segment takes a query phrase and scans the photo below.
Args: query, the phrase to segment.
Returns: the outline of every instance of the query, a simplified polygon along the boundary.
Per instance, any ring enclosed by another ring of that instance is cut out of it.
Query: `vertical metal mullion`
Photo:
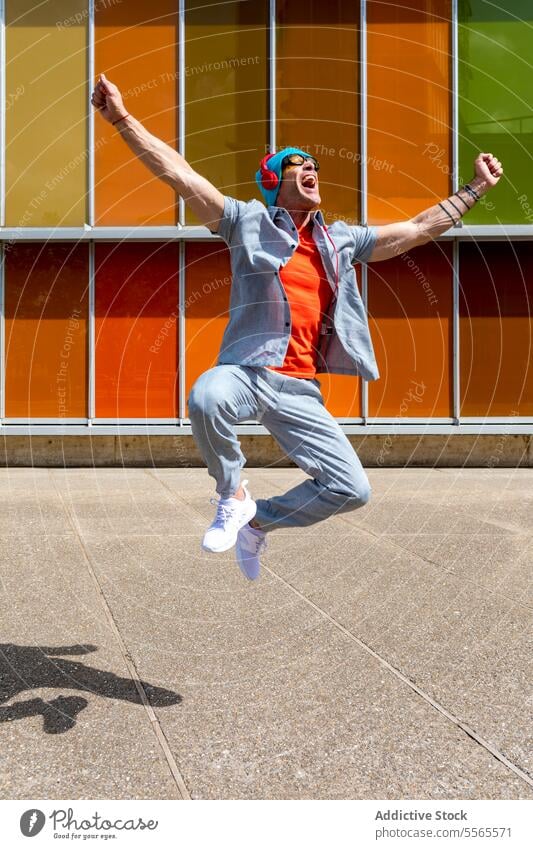
[[[360,84],[359,88],[360,102],[360,148],[361,156],[360,167],[361,205],[360,218],[362,224],[366,224],[368,212],[367,197],[367,127],[367,37],[366,14],[366,0],[361,0],[360,9],[360,42],[359,46],[360,60]]]
[[[185,140],[185,0],[179,0],[178,9],[178,108],[178,151],[182,156],[186,158]],[[178,227],[185,225],[185,205],[181,194],[178,203]]]
[[[452,192],[456,192],[459,186],[458,133],[458,6],[457,0],[452,0],[451,52],[452,76],[452,113],[451,117],[452,129]],[[453,415],[456,424],[460,424],[460,400],[459,319],[459,243],[456,237],[453,243],[453,376]]]
[[[5,311],[4,307],[5,303],[5,258],[4,243],[0,241],[0,421],[3,421],[5,417]]]
[[[6,102],[5,75],[6,64],[5,41],[5,0],[0,0],[0,226],[5,226],[5,138]],[[5,418],[5,285],[5,244],[0,242],[0,422]]]
[[[96,414],[95,407],[95,243],[92,239],[89,243],[89,294],[88,317],[88,420],[90,426]]]
[[[178,265],[179,269],[178,284],[178,410],[179,424],[181,425],[186,417],[185,376],[186,352],[185,338],[186,328],[185,321],[186,281],[185,274],[186,258],[185,254],[186,248],[185,240],[181,239],[178,244]]]
[[[6,66],[5,41],[5,4],[4,0],[0,0],[0,226],[5,226],[5,131],[6,109],[6,76],[5,72]]]
[[[359,65],[360,71],[359,93],[360,111],[360,183],[361,189],[360,193],[361,203],[360,217],[361,223],[366,224],[368,208],[367,201],[367,66],[366,13],[366,0],[361,0],[360,9]],[[368,414],[368,381],[361,377],[361,417],[366,425]],[[364,263],[361,267],[362,287],[362,298],[365,309],[368,315],[368,302],[367,267]]]
[[[451,52],[452,86],[452,113],[451,117],[452,123],[452,192],[454,193],[458,190],[459,184],[458,163],[458,4],[457,0],[452,0]]]
[[[186,289],[185,268],[185,242],[180,240],[178,246],[178,417],[180,426],[186,416],[185,379],[186,375],[185,316],[185,293]],[[185,131],[185,0],[179,0],[178,7],[178,151],[186,159]],[[180,194],[178,206],[178,227],[185,226],[185,203]]]
[[[95,222],[94,207],[95,154],[95,139],[94,134],[95,110],[90,101],[92,90],[94,85],[95,71],[94,41],[95,25],[95,17],[94,0],[89,0],[88,44],[88,96],[87,101],[89,105],[88,128],[88,171],[87,175],[88,185],[88,223],[92,228]]]
[[[453,247],[453,416],[455,424],[460,424],[460,372],[459,349],[459,292],[460,280],[459,253],[460,245],[458,240],[454,238]]]
[[[276,0],[269,0],[269,114],[269,152],[275,152],[276,148],[276,110],[277,106],[276,99]]]

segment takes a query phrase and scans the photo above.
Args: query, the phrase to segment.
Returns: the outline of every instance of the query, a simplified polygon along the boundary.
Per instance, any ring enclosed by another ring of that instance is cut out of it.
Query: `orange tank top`
[[[325,272],[320,254],[312,236],[313,223],[311,222],[298,231],[299,243],[290,260],[280,270],[280,278],[288,299],[291,315],[291,334],[284,362],[281,367],[269,367],[274,371],[296,377],[311,379],[316,375],[317,350],[320,339],[320,328],[330,305],[333,292]]]

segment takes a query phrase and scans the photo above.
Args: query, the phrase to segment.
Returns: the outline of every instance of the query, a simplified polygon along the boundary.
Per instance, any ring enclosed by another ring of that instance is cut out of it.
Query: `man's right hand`
[[[170,186],[180,195],[199,220],[213,232],[217,232],[220,220],[224,211],[224,195],[205,178],[198,174],[179,153],[164,142],[148,132],[141,122],[131,116],[127,123],[120,125],[120,134],[131,149],[154,175]],[[91,102],[106,121],[112,123],[128,114],[118,87],[101,74],[91,97]]]
[[[116,85],[107,80],[104,74],[102,73],[93,91],[91,98],[91,103],[97,108],[104,119],[110,123],[126,115],[127,111],[124,105],[120,91]]]

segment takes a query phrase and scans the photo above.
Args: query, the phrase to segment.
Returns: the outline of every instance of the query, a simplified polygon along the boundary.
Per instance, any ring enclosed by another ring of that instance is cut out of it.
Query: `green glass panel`
[[[474,172],[474,160],[480,152],[492,153],[502,162],[504,174],[497,186],[485,196],[467,216],[466,223],[493,224],[506,223],[533,224],[533,170],[531,166],[531,152],[533,148],[533,126],[532,95],[533,70],[531,62],[533,7],[531,0],[509,0],[504,5],[480,0],[459,0],[459,171],[461,183],[470,179]]]

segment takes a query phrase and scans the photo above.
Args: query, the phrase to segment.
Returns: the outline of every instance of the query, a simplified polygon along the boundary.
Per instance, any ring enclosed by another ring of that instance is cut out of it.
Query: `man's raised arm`
[[[475,174],[472,180],[448,198],[425,210],[409,220],[377,226],[377,236],[372,252],[366,262],[370,263],[389,259],[414,247],[422,245],[436,238],[458,222],[472,207],[478,200],[498,183],[503,173],[503,168],[500,161],[490,153],[481,152],[474,162]]]
[[[155,176],[171,187],[180,195],[199,220],[212,231],[216,233],[224,208],[224,195],[206,179],[197,173],[181,155],[168,145],[147,131],[139,121],[127,113],[118,87],[101,74],[92,94],[91,101],[106,121],[115,125],[127,144]]]

